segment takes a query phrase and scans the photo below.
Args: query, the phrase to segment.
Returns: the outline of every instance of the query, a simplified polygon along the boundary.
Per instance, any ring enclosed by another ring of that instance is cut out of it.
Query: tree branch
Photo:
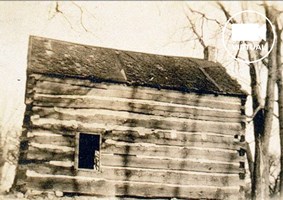
[[[263,106],[261,105],[259,105],[254,112],[252,116],[245,116],[248,118],[252,118],[248,121],[246,122],[250,123],[252,120],[253,122],[253,120],[257,114],[262,108],[263,110]]]
[[[193,32],[196,36],[199,42],[202,46],[204,48],[206,48],[207,47],[203,39],[203,36],[199,34],[197,30],[196,29],[195,24],[193,24],[193,23],[189,16],[186,14],[186,18],[187,18],[191,26],[191,28]]]
[[[217,4],[223,12],[227,20],[229,20],[232,16],[230,14],[221,2],[218,1]],[[230,22],[230,23],[234,24],[232,23],[236,23],[237,22],[233,19],[231,19]]]
[[[89,31],[86,27],[83,22],[83,16],[84,12],[81,6],[80,6],[74,2],[72,2],[74,6],[75,5],[80,11],[80,23],[83,28],[86,32],[90,32]]]
[[[223,27],[223,26],[218,20],[211,18],[208,17],[203,13],[199,11],[193,9],[189,7],[187,8],[191,11],[189,12],[195,13],[199,15],[203,18],[207,20],[207,21],[211,21],[216,23],[217,24],[221,27]]]
[[[54,14],[50,19],[54,18],[56,14],[60,14],[62,17],[63,15],[63,17],[67,22],[70,26],[72,30],[73,29],[74,31],[74,29],[70,21],[65,15],[65,13],[61,10],[59,6],[59,2],[57,1],[56,0],[55,9],[55,13]]]

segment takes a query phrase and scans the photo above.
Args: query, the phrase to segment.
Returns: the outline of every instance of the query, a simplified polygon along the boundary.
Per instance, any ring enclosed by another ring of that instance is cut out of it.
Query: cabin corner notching
[[[240,89],[239,84],[229,76],[220,64],[200,59],[164,56],[82,45],[32,36],[30,39],[25,102],[26,106],[25,118],[23,128],[20,163],[17,180],[18,186],[29,190],[52,191],[61,191],[67,193],[77,193],[98,196],[113,196],[151,198],[228,199],[238,199],[245,173],[244,144],[245,118],[244,107],[247,95]]]

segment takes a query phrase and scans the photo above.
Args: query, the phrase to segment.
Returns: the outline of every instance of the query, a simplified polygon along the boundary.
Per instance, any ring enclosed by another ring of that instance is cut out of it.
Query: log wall
[[[28,76],[26,95],[26,109],[22,144],[20,166],[19,170],[24,174],[18,184],[25,184],[28,189],[32,189],[48,191],[57,191],[108,196],[128,196],[158,198],[169,198],[173,197],[182,198],[237,199],[240,187],[243,182],[239,176],[244,173],[244,157],[240,153],[244,147],[240,139],[244,132],[245,119],[242,115],[244,108],[241,98],[227,96],[203,95],[184,93],[168,90],[161,90],[143,87],[131,87],[124,85],[105,83],[94,83],[87,80],[67,78],[57,78],[34,74]],[[95,171],[77,170],[75,166],[76,136],[80,132],[101,134],[102,138],[101,151],[101,171]]]

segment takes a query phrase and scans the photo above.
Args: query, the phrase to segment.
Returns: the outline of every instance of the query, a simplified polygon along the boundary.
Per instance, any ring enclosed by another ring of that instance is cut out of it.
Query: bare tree
[[[259,85],[260,79],[258,76],[258,65],[253,63],[249,63],[251,85],[250,83],[251,90],[252,104],[254,114],[252,116],[253,125],[254,129],[255,147],[254,151],[255,153],[254,159],[252,159],[251,152],[247,143],[247,155],[251,177],[252,199],[269,199],[269,176],[270,178],[269,170],[270,166],[269,160],[269,144],[274,114],[274,104],[275,88],[276,80],[279,91],[279,102],[283,100],[282,77],[281,54],[281,40],[277,40],[276,44],[267,58],[262,61],[261,65],[265,66],[268,70],[267,79],[267,85],[265,99],[261,98],[261,93]],[[280,12],[265,3],[261,5],[263,6],[266,16],[273,24],[277,24],[277,20],[279,16]],[[270,49],[277,34],[277,37],[281,35],[281,30],[279,30],[277,25],[275,28],[276,35],[273,34],[273,28],[266,21],[267,33],[267,44]],[[187,16],[188,22],[191,26],[192,32],[197,36],[198,40],[203,48],[206,48],[205,42],[202,35],[198,33],[192,20],[189,14]],[[219,8],[223,13],[227,21],[231,17],[230,13],[222,3],[218,2],[217,4]],[[247,55],[251,60],[255,60],[260,56],[260,52],[257,53],[247,50]],[[206,20],[214,21],[199,11],[196,11],[189,7],[190,12],[201,16]],[[279,119],[281,116],[281,122],[283,117],[283,108],[282,101],[279,105]],[[283,123],[280,123],[281,139],[281,147],[283,144]],[[281,168],[283,165],[283,150],[281,150]],[[276,75],[276,71],[281,71],[280,75]],[[237,23],[234,19],[229,22],[232,23]],[[280,181],[280,188],[283,187],[282,181]],[[218,20],[213,22],[218,24]],[[283,176],[282,172],[280,176]]]
[[[50,14],[49,20],[51,20],[56,16],[58,15],[62,17],[69,25],[72,30],[75,31],[75,29],[71,19],[69,18],[67,13],[66,13],[62,7],[62,4],[64,4],[64,2],[56,1],[51,3],[55,5],[52,5],[50,10],[49,11],[49,16]],[[94,17],[93,13],[89,12],[88,9],[75,2],[71,2],[71,6],[72,5],[77,9],[78,9],[80,13],[79,18],[79,24],[83,31],[93,35],[94,36],[95,36],[93,33],[85,23],[85,18],[90,17],[94,20],[95,20],[95,15]]]

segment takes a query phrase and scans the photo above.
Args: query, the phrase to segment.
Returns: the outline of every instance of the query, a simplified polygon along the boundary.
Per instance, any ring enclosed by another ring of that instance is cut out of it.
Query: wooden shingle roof
[[[98,82],[103,81],[107,82],[124,83],[130,85],[134,85],[170,89],[186,92],[221,94],[241,96],[246,96],[246,93],[242,91],[240,86],[237,82],[229,76],[224,67],[219,64],[205,60],[193,58],[170,56],[158,55],[120,50],[85,45],[77,44],[45,38],[30,36],[28,59],[28,73],[36,73],[60,76],[83,78],[89,79]]]

